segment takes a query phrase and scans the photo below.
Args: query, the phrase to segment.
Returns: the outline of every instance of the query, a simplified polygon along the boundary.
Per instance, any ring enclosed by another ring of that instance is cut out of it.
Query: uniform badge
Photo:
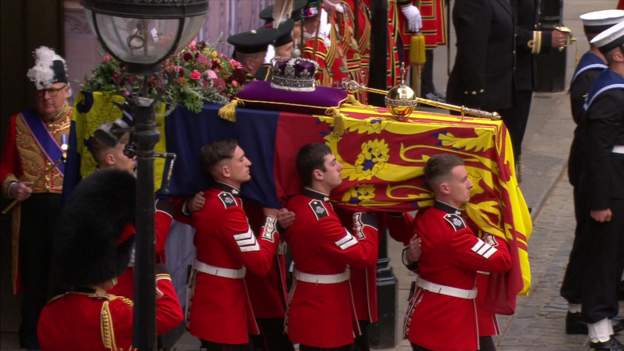
[[[444,216],[445,220],[457,231],[466,227],[466,225],[462,217],[456,214],[449,213]]]
[[[317,220],[319,220],[323,217],[329,216],[327,210],[322,202],[318,200],[313,200],[309,202],[309,205]]]
[[[223,192],[219,193],[218,197],[223,204],[225,208],[227,208],[232,207],[237,205],[236,201],[232,194],[228,193],[230,192]]]

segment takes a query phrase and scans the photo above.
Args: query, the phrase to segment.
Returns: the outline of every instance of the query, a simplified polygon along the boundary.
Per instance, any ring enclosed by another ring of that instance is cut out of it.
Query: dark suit
[[[550,48],[551,38],[550,32],[544,31],[538,32],[534,31],[537,21],[537,0],[510,0],[514,14],[515,32],[515,67],[513,76],[514,88],[511,107],[500,112],[503,119],[510,133],[516,162],[519,162],[522,142],[525,132],[529,114],[534,86],[533,65],[534,56]],[[534,32],[542,39],[538,42],[534,41]],[[535,47],[538,43],[542,44]]]
[[[591,233],[591,240],[587,240],[587,258],[583,275],[582,304],[582,313],[587,323],[594,323],[606,318],[614,318],[618,312],[617,285],[622,273],[622,260],[624,256],[624,235],[624,183],[624,154],[611,152],[615,145],[624,145],[624,89],[611,89],[600,94],[590,105],[585,115],[587,126],[583,127],[586,152],[593,157],[587,159],[587,173],[582,186],[588,193],[588,206],[590,210],[611,209],[613,218],[607,222],[600,223],[592,219],[587,220],[587,233]],[[603,75],[612,71],[605,71],[596,79],[597,83]]]
[[[450,103],[496,111],[511,107],[513,87],[512,76],[513,67],[514,33],[512,10],[509,0],[457,0],[453,9],[452,19],[457,35],[457,51],[455,63],[448,82],[447,91],[447,99]]]
[[[269,64],[263,64],[258,70],[254,76],[255,79],[258,80],[266,81],[270,81],[271,73],[271,65]]]

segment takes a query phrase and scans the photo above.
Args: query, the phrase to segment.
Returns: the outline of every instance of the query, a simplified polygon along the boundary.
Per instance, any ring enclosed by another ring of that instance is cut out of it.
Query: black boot
[[[581,312],[577,312],[573,313],[568,311],[566,317],[565,326],[566,334],[573,335],[579,334],[583,335],[588,333],[587,324],[583,320]]]
[[[593,350],[602,351],[624,351],[624,345],[621,344],[617,339],[612,336],[611,336],[609,340],[605,342],[591,342],[589,347]]]

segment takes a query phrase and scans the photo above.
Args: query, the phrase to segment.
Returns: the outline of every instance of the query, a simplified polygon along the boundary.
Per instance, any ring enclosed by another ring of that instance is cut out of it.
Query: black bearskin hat
[[[136,178],[128,172],[114,169],[97,170],[78,184],[62,211],[55,242],[55,259],[57,283],[63,288],[82,287],[102,283],[121,274],[128,264],[133,243],[132,237],[123,241],[122,233],[127,233],[130,226],[134,225]]]

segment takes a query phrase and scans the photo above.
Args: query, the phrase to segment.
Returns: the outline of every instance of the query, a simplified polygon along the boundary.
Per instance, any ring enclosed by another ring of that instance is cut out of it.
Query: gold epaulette
[[[132,306],[134,305],[133,300],[127,297],[118,295],[109,294],[108,293],[106,297],[108,301],[120,300],[127,305]]]

